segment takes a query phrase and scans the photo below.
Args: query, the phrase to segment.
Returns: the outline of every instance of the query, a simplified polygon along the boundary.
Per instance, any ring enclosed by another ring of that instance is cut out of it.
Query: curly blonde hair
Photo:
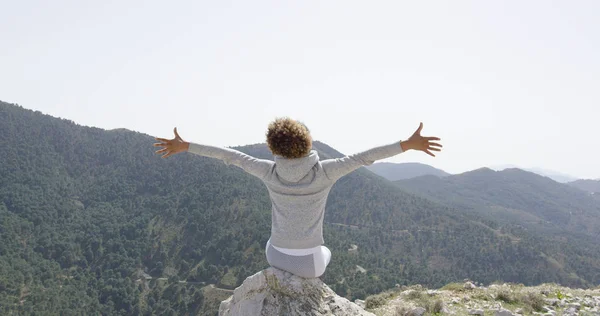
[[[273,154],[287,158],[300,158],[306,156],[310,151],[312,147],[312,138],[307,127],[302,123],[287,117],[283,117],[281,118],[277,118],[269,124],[267,134],[266,132],[267,143],[269,148]]]

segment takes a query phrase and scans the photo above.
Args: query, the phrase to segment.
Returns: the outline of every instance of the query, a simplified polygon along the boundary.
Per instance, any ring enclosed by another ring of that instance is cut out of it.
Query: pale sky
[[[279,115],[303,120],[316,138],[347,154],[409,137],[420,121],[426,124],[422,134],[441,136],[445,149],[436,159],[420,153],[408,153],[386,160],[393,162],[422,162],[455,173],[486,166],[510,164],[550,169],[585,178],[600,178],[600,1],[304,1],[24,1],[4,1],[0,7],[0,99],[82,124],[104,128],[126,128],[156,136],[171,137],[175,125],[185,140],[221,146],[233,146],[263,142],[268,122]]]

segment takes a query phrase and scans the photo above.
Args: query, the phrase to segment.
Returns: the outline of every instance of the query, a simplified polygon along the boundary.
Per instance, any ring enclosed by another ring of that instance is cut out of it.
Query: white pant
[[[327,247],[323,246],[317,247],[314,253],[302,255],[293,255],[285,253],[285,249],[278,250],[271,244],[269,239],[266,246],[266,254],[267,260],[271,266],[305,278],[314,278],[319,277],[324,274],[325,270],[331,259],[331,252]]]

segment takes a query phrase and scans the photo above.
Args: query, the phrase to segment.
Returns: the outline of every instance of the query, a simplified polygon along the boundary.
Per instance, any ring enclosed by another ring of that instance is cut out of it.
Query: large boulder
[[[240,287],[236,288],[233,295],[221,303],[219,310],[219,316],[290,315],[375,315],[367,312],[356,304],[335,294],[331,289],[318,278],[308,279],[299,277],[275,268],[268,268],[247,278]]]

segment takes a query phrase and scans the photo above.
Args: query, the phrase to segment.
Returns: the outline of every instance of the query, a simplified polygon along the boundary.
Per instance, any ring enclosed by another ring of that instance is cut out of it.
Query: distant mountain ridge
[[[567,183],[569,184],[569,185],[580,189],[591,193],[599,193],[600,195],[600,180],[595,180],[582,179]]]
[[[443,178],[427,177],[416,178],[395,182],[403,188],[440,201],[446,201],[462,208],[488,209],[493,206],[525,213],[551,223],[561,229],[568,229],[572,232],[583,232],[592,233],[600,231],[600,204],[583,191],[566,184],[559,183],[535,173],[515,168],[497,171],[487,168],[479,169]]]
[[[550,178],[557,182],[566,183],[574,181],[579,178],[564,173],[552,170],[548,170],[543,168],[534,167],[528,168],[524,168],[514,165],[503,165],[499,166],[493,166],[489,168],[497,171],[501,171],[507,169],[520,169],[526,171],[532,172],[537,174],[543,176]]]
[[[418,163],[399,163],[379,162],[367,167],[368,170],[391,181],[395,181],[409,179],[427,175],[432,175],[438,177],[445,177],[453,174],[426,164]],[[578,180],[577,178],[560,172],[538,168],[522,168],[515,165],[503,165],[499,166],[489,167],[490,170],[501,171],[508,169],[519,169],[537,174],[551,179],[560,183],[570,183]]]
[[[435,168],[429,165],[420,163],[399,163],[379,162],[367,167],[367,169],[391,181],[395,181],[400,180],[413,178],[425,175],[433,175],[439,177],[444,177],[450,175],[450,174],[440,169]]]

